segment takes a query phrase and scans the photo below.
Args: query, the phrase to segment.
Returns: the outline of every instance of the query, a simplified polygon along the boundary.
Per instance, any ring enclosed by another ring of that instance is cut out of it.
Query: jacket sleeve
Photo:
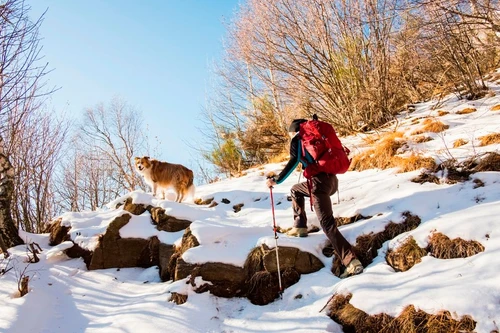
[[[281,183],[295,170],[300,161],[301,151],[301,142],[297,134],[292,140],[290,144],[290,158],[288,162],[284,168],[280,173],[275,180],[277,184]]]

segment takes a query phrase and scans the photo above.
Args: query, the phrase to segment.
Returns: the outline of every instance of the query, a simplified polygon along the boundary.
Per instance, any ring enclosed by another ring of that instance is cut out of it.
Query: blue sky
[[[180,163],[196,168],[196,154],[185,142],[199,142],[200,115],[207,96],[212,64],[222,56],[222,42],[226,32],[225,23],[233,19],[239,0],[157,0],[145,1],[115,0],[99,1],[38,0],[27,2],[32,7],[31,14],[35,19],[48,9],[40,31],[45,59],[54,71],[48,76],[49,84],[62,88],[53,94],[49,107],[80,117],[84,109],[102,102],[107,103],[114,97],[120,97],[140,111],[150,130],[150,137],[158,136],[161,143],[161,159],[174,163]]]

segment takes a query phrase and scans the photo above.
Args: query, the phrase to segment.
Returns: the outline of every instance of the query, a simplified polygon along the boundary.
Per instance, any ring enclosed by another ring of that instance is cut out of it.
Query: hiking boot
[[[357,259],[353,259],[346,267],[344,273],[340,275],[340,278],[345,278],[350,276],[355,275],[362,273],[364,268],[363,267],[362,263]]]
[[[286,235],[294,237],[307,237],[308,235],[307,228],[301,228],[293,227],[292,229],[287,232],[286,231]]]

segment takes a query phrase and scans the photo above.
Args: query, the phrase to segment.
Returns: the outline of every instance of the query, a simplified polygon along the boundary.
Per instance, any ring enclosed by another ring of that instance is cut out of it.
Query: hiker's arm
[[[280,173],[275,179],[276,183],[279,184],[283,182],[296,168],[300,160],[300,151],[299,153],[300,145],[300,141],[298,136],[295,136],[292,140],[291,144],[290,145],[290,158],[288,162],[284,168]]]

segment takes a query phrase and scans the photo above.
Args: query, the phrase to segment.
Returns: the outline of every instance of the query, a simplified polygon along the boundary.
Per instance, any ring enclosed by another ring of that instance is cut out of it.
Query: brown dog
[[[162,195],[161,199],[165,199],[165,190],[173,187],[177,195],[175,202],[182,202],[187,194],[194,196],[193,172],[189,169],[179,164],[173,164],[159,161],[155,159],[151,159],[147,156],[142,157],[135,157],[135,165],[137,172],[143,176],[147,184],[152,188],[154,197],[157,195],[157,190],[161,188]]]

